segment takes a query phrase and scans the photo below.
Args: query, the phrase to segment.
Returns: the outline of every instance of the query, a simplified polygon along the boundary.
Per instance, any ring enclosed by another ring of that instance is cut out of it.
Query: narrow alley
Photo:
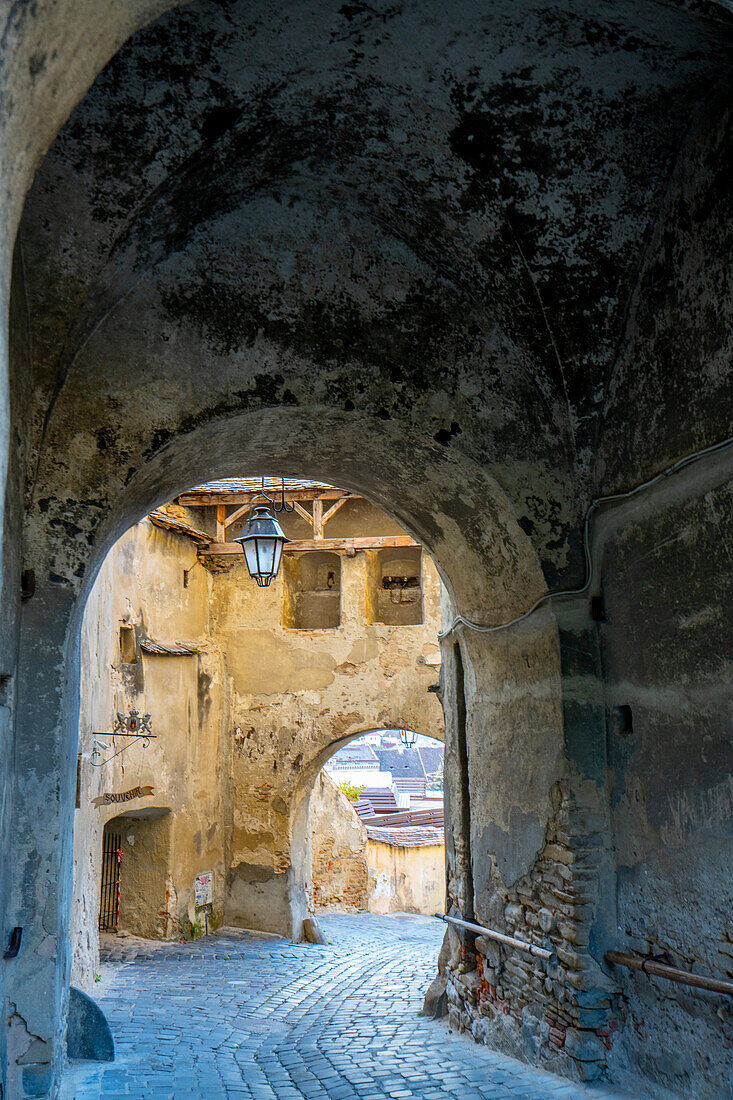
[[[733,186],[733,0],[32,0],[0,0],[0,1100],[298,1098],[555,1100],[628,1094],[631,1100],[733,1100]]]
[[[327,946],[295,944],[279,936],[229,929],[203,940],[182,944],[143,941],[135,937],[107,938],[97,990],[99,1002],[110,1023],[117,1049],[114,1064],[80,1063],[66,1068],[60,1100],[196,1098],[210,1100],[228,1097],[287,1100],[322,1097],[331,1100],[395,1100],[481,1097],[496,1100],[607,1100],[620,1094],[598,1087],[584,1087],[528,1066],[471,1041],[468,1037],[449,1033],[445,1021],[432,1021],[420,1016],[423,993],[432,978],[444,928],[440,922],[420,915],[323,915]]]

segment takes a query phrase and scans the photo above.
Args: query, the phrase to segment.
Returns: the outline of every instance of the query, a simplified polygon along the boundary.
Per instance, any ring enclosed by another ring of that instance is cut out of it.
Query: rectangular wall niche
[[[121,659],[123,663],[137,663],[137,651],[135,630],[133,625],[124,622],[120,624],[119,633],[119,643]]]
[[[313,551],[300,554],[287,554],[283,556],[284,587],[283,610],[283,626],[292,629],[322,629],[335,628],[340,625],[341,611],[341,561],[339,553]]]
[[[420,625],[423,621],[423,609],[420,547],[407,547],[368,552],[369,558],[366,604],[366,622],[399,626]]]

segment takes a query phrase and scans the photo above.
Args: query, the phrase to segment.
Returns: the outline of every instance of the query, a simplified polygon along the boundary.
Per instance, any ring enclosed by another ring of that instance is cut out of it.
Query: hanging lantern
[[[278,572],[284,544],[292,540],[286,537],[269,504],[258,504],[250,513],[242,531],[233,541],[240,543],[243,549],[246,563],[250,574],[260,587],[268,587]]]
[[[400,733],[401,740],[404,746],[411,749],[416,743],[416,733],[410,730],[402,729],[401,728]]]

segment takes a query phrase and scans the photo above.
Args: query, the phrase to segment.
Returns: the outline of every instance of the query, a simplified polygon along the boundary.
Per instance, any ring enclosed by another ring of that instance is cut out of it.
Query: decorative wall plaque
[[[109,756],[102,758],[100,747],[94,746],[91,757],[91,766],[96,767],[101,767],[115,758],[136,742],[142,741],[142,747],[146,748],[151,739],[157,739],[151,732],[151,714],[146,712],[143,716],[133,707],[127,715],[121,712],[117,712],[112,733],[98,732],[93,733],[94,738],[114,738],[119,737],[131,739],[129,743],[124,745],[116,752]]]

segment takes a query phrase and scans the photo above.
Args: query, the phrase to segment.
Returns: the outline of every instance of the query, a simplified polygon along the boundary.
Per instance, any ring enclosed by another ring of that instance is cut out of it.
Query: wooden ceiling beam
[[[343,497],[345,498],[340,499],[325,512],[322,517],[322,524],[325,525],[338,511],[349,498]]]
[[[221,505],[249,505],[254,497],[261,495],[259,491],[197,491],[191,490],[180,495],[177,499],[182,506],[203,507]],[[360,495],[336,488],[323,488],[313,487],[308,489],[285,490],[285,498],[286,502],[321,500],[362,499]],[[280,490],[272,490],[273,499],[280,500]]]
[[[408,547],[417,547],[421,545],[407,535],[384,536],[303,540],[293,541],[283,547],[285,553],[292,553],[324,550],[338,552],[343,551],[347,552],[389,548]]]
[[[375,549],[406,547],[417,547],[421,545],[408,536],[393,535],[372,537],[298,540],[285,545],[283,549],[283,553],[295,553],[313,551],[352,552]],[[242,554],[242,546],[238,543],[212,543],[207,547],[198,551],[200,556],[207,557]]]
[[[218,503],[216,510],[216,519],[217,541],[226,541],[226,506]]]
[[[323,541],[323,502],[319,499],[314,499],[312,506],[313,511],[312,516],[312,520],[313,536],[314,540]]]
[[[250,508],[250,503],[243,505],[226,517],[225,523],[225,527],[228,528],[247,513]]]

